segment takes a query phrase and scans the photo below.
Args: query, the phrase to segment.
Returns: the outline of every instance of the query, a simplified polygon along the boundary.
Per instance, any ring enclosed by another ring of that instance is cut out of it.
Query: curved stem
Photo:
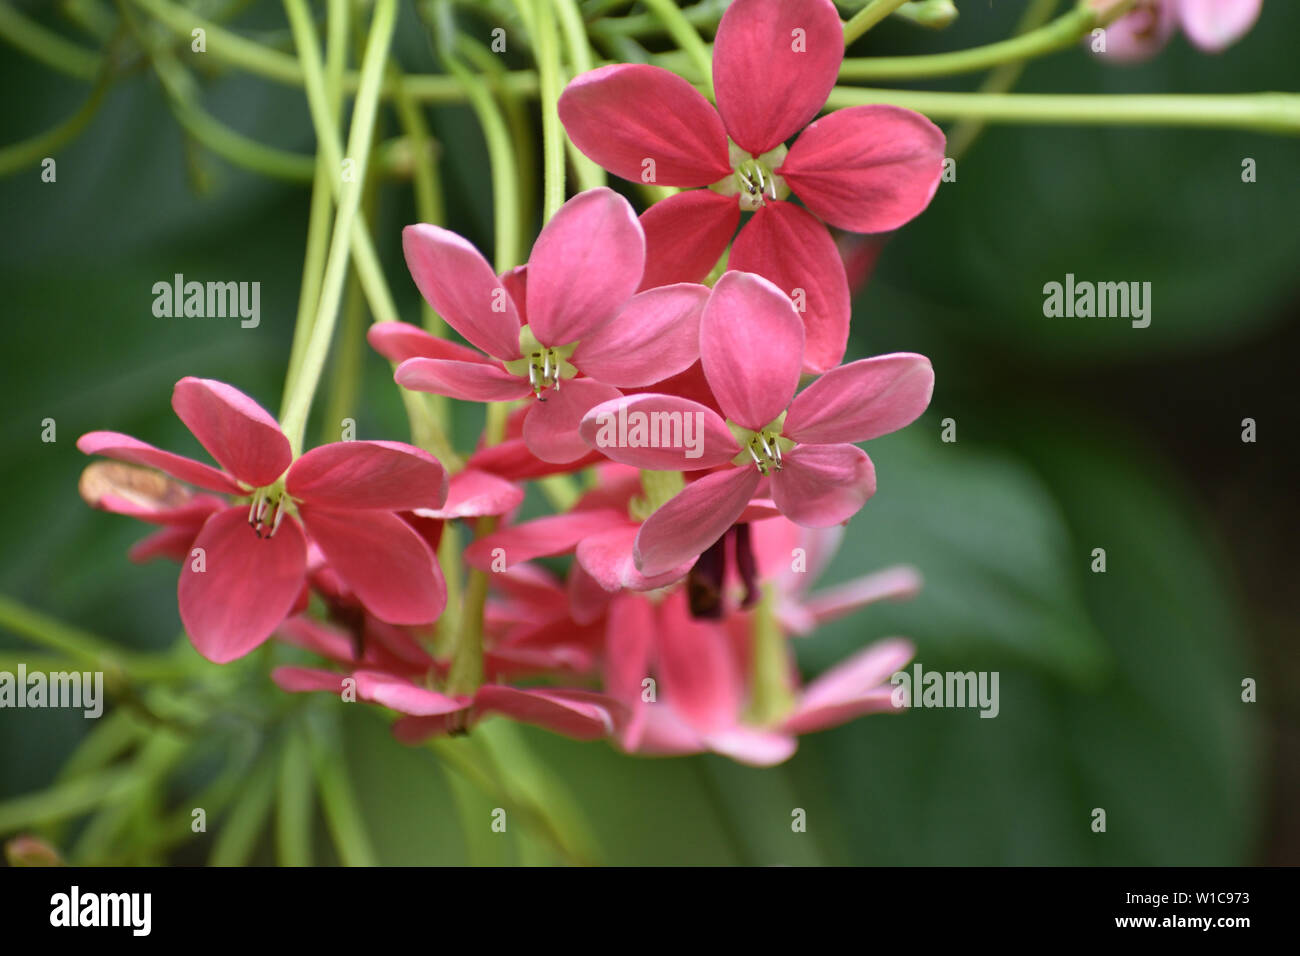
[[[1103,24],[1104,18],[1086,4],[1078,6],[1044,26],[1002,41],[949,53],[910,56],[850,58],[843,61],[839,75],[841,80],[900,80],[952,75],[983,70],[1003,64],[1041,56],[1074,46],[1093,29]],[[1136,0],[1122,0],[1121,10],[1131,9]]]
[[[691,59],[707,87],[707,96],[711,101],[714,97],[712,79],[712,58],[710,50],[673,0],[644,0],[645,4],[663,23],[673,40]]]
[[[110,85],[106,75],[94,86],[85,102],[71,117],[53,128],[30,138],[0,148],[0,177],[14,173],[53,154],[77,137],[96,114]]]
[[[8,3],[0,3],[0,37],[32,58],[68,75],[83,79],[92,80],[98,76],[103,64],[103,56],[70,41],[32,20]]]
[[[348,266],[349,253],[369,157],[379,92],[396,17],[396,0],[377,0],[362,65],[362,82],[355,106],[348,143],[348,158],[354,162],[354,180],[343,183],[324,277],[320,301],[300,376],[287,398],[281,425],[296,455],[301,451],[306,422],[333,334]]]
[[[988,74],[979,87],[979,93],[1007,93],[1016,85],[1027,63],[1025,59],[1002,64]],[[960,158],[978,138],[985,125],[980,119],[963,119],[947,135],[947,155],[955,159]],[[1026,34],[1047,22],[1054,12],[1060,0],[1034,0],[1028,6],[1017,27],[1017,34]]]
[[[1300,136],[1300,94],[1286,93],[1215,94],[1196,95],[1166,94],[1016,94],[909,91],[874,88],[835,87],[828,98],[827,109],[874,104],[891,104],[911,109],[936,119],[976,118],[991,122],[1062,125],[1140,125],[1232,129]]]
[[[908,0],[873,0],[869,4],[852,17],[849,21],[844,23],[844,42],[847,47],[904,4]]]

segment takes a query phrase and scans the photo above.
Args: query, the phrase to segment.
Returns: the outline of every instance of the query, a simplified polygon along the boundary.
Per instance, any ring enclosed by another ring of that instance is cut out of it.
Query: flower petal
[[[570,361],[584,374],[604,384],[622,387],[640,387],[649,385],[687,370],[699,357],[699,321],[710,293],[708,287],[692,283],[680,283],[649,290],[635,295],[614,319],[581,341]]]
[[[782,729],[789,733],[802,734],[838,725],[866,713],[896,711],[892,703],[889,679],[915,655],[915,649],[910,642],[896,638],[878,642],[862,650],[813,681],[803,692],[796,710],[784,723]]]
[[[712,751],[749,766],[768,767],[783,763],[795,754],[798,744],[797,739],[789,734],[762,730],[738,725],[725,731],[707,735],[704,739],[705,745]]]
[[[1181,0],[1178,11],[1184,33],[1195,46],[1207,52],[1220,52],[1241,39],[1254,25],[1262,10],[1262,0]]]
[[[734,0],[720,21],[714,46],[713,75],[718,107],[732,140],[756,156],[774,148],[804,126],[821,110],[837,78],[844,51],[844,37],[839,15],[830,0]]]
[[[585,72],[570,82],[558,101],[558,112],[568,134],[579,150],[599,165],[623,179],[679,187],[705,186],[729,175],[727,136],[716,110],[689,82],[663,68],[641,64],[615,64]]]
[[[532,391],[528,383],[523,377],[513,375],[495,364],[424,358],[412,358],[400,363],[393,378],[400,385],[413,390],[433,393],[468,401],[509,401],[525,397]]]
[[[247,520],[247,508],[238,507],[219,512],[208,519],[194,541],[190,559],[183,562],[178,585],[178,601],[181,620],[197,651],[209,660],[222,664],[243,656],[264,642],[292,610],[304,582],[306,563],[306,543],[296,521],[287,517],[273,537],[259,538]]]
[[[322,669],[291,666],[280,666],[271,671],[271,680],[284,691],[294,693],[323,691],[341,695],[344,688],[343,683],[350,675]]]
[[[617,592],[622,590],[645,591],[664,587],[684,577],[694,561],[688,561],[660,575],[648,577],[636,569],[632,551],[640,527],[630,522],[611,530],[585,537],[578,544],[575,555],[580,567],[607,592]]]
[[[570,690],[522,690],[502,685],[485,685],[478,690],[474,702],[475,709],[481,712],[497,712],[518,721],[539,726],[579,740],[595,740],[609,736],[616,726],[612,709],[617,706],[612,698],[603,698],[599,695]]]
[[[303,455],[291,466],[285,486],[294,498],[314,507],[347,510],[377,509],[395,511],[442,507],[447,497],[448,479],[443,465],[429,453],[408,444],[386,441],[347,441],[318,446]]]
[[[922,584],[921,576],[913,567],[898,566],[860,577],[840,585],[813,593],[803,600],[803,608],[810,616],[814,625],[834,620],[870,604],[884,600],[901,600],[913,597],[920,592]]]
[[[760,476],[756,468],[724,468],[692,483],[648,517],[637,537],[634,555],[638,568],[647,576],[662,574],[696,558],[721,537],[740,515],[759,484]]]
[[[172,477],[209,490],[231,494],[240,494],[244,492],[232,477],[213,467],[173,453],[162,450],[125,434],[107,431],[94,431],[81,436],[76,443],[78,449],[88,455],[100,455],[117,460],[159,469]]]
[[[539,342],[552,348],[577,342],[616,316],[640,285],[645,259],[645,241],[639,222],[627,199],[603,186],[580,193],[565,203],[540,233],[529,257],[527,283],[527,309],[530,327]]]
[[[560,554],[573,550],[578,542],[589,535],[600,533],[628,522],[625,515],[611,509],[603,509],[595,511],[578,511],[544,517],[508,527],[475,541],[464,550],[464,561],[471,566],[483,569],[491,567],[497,549],[506,569],[538,557]]]
[[[530,451],[544,462],[567,463],[584,457],[590,450],[580,434],[579,427],[588,411],[598,405],[622,397],[616,388],[589,379],[575,379],[564,382],[560,389],[547,391],[532,406],[524,421],[523,438]]]
[[[765,427],[785,411],[796,391],[803,362],[804,331],[802,323],[789,297],[771,282],[753,273],[726,272],[716,284],[699,325],[701,360],[709,385],[729,420],[754,431]]]
[[[406,679],[382,672],[365,670],[355,672],[357,694],[359,698],[377,703],[409,716],[426,717],[453,713],[464,709],[466,701],[447,696],[419,686]]]
[[[870,105],[837,110],[813,123],[800,135],[777,172],[811,211],[834,226],[854,232],[877,233],[896,229],[923,211],[934,196],[942,177],[945,142],[944,134],[926,117],[907,109],[884,105]]]
[[[385,321],[371,325],[367,332],[367,340],[375,350],[392,362],[400,363],[410,358],[418,357],[456,360],[465,362],[486,363],[490,360],[477,350],[432,335],[421,328],[410,323],[397,321]]]
[[[698,282],[703,280],[715,266],[736,233],[742,213],[736,198],[721,195],[711,190],[700,189],[682,192],[656,202],[639,217],[646,240],[646,264],[640,287],[644,290],[678,282]]]
[[[440,615],[446,603],[445,584],[430,547],[409,525],[391,513],[375,511],[341,513],[303,505],[299,513],[311,539],[322,551],[333,569],[361,602],[376,618],[391,624],[417,625],[432,622]]]
[[[639,746],[648,711],[655,705],[642,699],[643,683],[650,675],[657,627],[653,605],[646,599],[637,595],[617,598],[610,606],[606,624],[606,648],[604,678],[605,687],[612,696],[628,704],[631,709],[631,717],[619,742],[625,749],[634,750]]]
[[[876,490],[874,466],[865,452],[850,443],[824,445],[799,445],[785,455],[782,469],[771,474],[772,497],[780,511],[792,521],[810,527],[825,527],[845,521],[857,513]]]
[[[403,231],[403,248],[408,268],[420,292],[434,310],[468,341],[489,355],[499,359],[510,360],[520,357],[518,343],[521,323],[514,302],[485,259],[469,241],[453,232],[430,224],[408,225]]]
[[[590,409],[581,422],[580,433],[584,442],[614,461],[644,469],[670,471],[700,470],[728,463],[742,450],[724,420],[704,405],[676,396],[642,393],[605,402]]]
[[[728,264],[734,270],[756,273],[768,279],[794,299],[800,309],[805,331],[803,362],[806,371],[822,372],[839,364],[846,349],[851,311],[847,277],[839,252],[825,225],[801,208],[784,201],[774,201],[762,206],[742,229],[734,242]]]
[[[893,353],[850,363],[831,370],[810,385],[793,400],[784,425],[784,435],[801,443],[825,444],[866,441],[895,431],[913,422],[924,412],[932,396],[934,380],[933,368],[926,357],[913,353]]]
[[[1153,2],[1140,5],[1130,13],[1121,17],[1105,29],[1106,48],[1102,51],[1094,51],[1099,58],[1121,62],[1138,62],[1149,58],[1161,50],[1167,43],[1178,23],[1178,0],[1153,0]],[[1092,49],[1092,37],[1084,41]]]
[[[181,563],[189,557],[193,543],[199,529],[191,526],[169,526],[147,536],[134,544],[128,551],[128,559],[134,563],[142,564],[159,557]]]
[[[467,467],[451,477],[445,505],[437,509],[415,509],[418,516],[448,520],[462,518],[504,514],[514,509],[524,500],[524,490],[518,485],[490,473]]]
[[[660,626],[657,632],[657,671],[663,700],[698,731],[704,734],[729,729],[737,722],[742,696],[742,681],[727,632],[717,624],[697,620],[688,613],[685,590],[677,588],[660,605]]]
[[[213,380],[185,377],[176,384],[172,398],[172,408],[208,452],[231,474],[254,488],[275,482],[292,461],[292,451],[276,420],[249,397],[227,384]]]

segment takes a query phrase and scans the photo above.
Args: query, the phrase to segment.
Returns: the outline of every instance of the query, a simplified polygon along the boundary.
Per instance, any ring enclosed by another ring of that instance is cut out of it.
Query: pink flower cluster
[[[284,690],[351,694],[400,713],[394,732],[406,742],[464,730],[496,713],[582,739],[611,738],[628,752],[667,754],[712,751],[761,766],[788,758],[798,735],[891,707],[888,680],[913,654],[905,639],[880,641],[803,687],[787,640],[866,603],[915,594],[920,579],[908,568],[892,568],[819,594],[807,585],[831,558],[845,524],[876,491],[875,468],[858,444],[904,427],[926,410],[933,387],[933,368],[921,354],[897,353],[842,364],[849,323],[848,280],[829,226],[868,234],[892,230],[924,210],[940,181],[944,140],[939,130],[918,114],[883,106],[843,110],[815,122],[844,52],[840,22],[830,0],[737,0],[722,18],[714,53],[718,110],[675,75],[647,66],[608,66],[573,80],[560,102],[561,118],[577,146],[616,175],[685,189],[640,215],[610,188],[587,190],[568,201],[541,230],[526,264],[499,276],[468,240],[436,225],[410,225],[402,235],[407,266],[421,294],[468,346],[395,321],[371,327],[371,346],[396,364],[398,385],[469,402],[513,402],[503,441],[484,442],[454,476],[426,451],[398,442],[345,440],[295,456],[278,423],[249,397],[219,382],[186,377],[175,388],[172,407],[220,468],[181,457],[120,434],[95,431],[79,439],[81,451],[117,460],[87,468],[81,492],[92,505],[160,526],[132,555],[178,559],[180,616],[198,652],[219,663],[243,656],[272,637],[324,657],[329,667],[278,667],[273,677]],[[500,517],[461,557],[490,583],[482,626],[482,682],[467,693],[449,680],[453,656],[436,629],[448,599],[438,555],[446,521]],[[548,517],[517,521],[526,480],[581,471],[590,478],[573,507]],[[572,555],[563,577],[536,559]],[[730,244],[727,267],[711,286],[702,284]]]

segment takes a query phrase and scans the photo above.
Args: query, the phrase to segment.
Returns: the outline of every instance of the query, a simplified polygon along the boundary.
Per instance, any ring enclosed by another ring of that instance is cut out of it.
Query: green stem
[[[521,261],[524,231],[516,184],[517,160],[502,111],[479,76],[468,70],[457,58],[453,45],[456,31],[449,3],[443,0],[437,4],[438,48],[440,61],[464,86],[483,133],[488,149],[492,180],[495,242],[494,267],[499,274]]]
[[[302,86],[304,82],[303,68],[296,57],[267,47],[248,39],[167,0],[130,0],[188,43],[193,29],[201,28],[206,31],[208,55],[216,62],[235,67],[289,86]],[[466,93],[454,77],[437,75],[406,76],[400,82],[406,95],[418,101],[446,103],[465,102]],[[503,75],[499,82],[521,95],[535,95],[538,90],[538,78],[535,71],[512,71]],[[347,71],[343,77],[343,91],[352,95],[360,90],[364,77],[355,71]],[[390,78],[380,86],[384,97],[397,96],[399,80]]]
[[[844,24],[844,42],[847,47],[904,4],[908,0],[873,0]]]
[[[750,721],[759,726],[768,726],[777,722],[787,715],[794,706],[794,696],[789,683],[789,652],[786,639],[776,619],[777,590],[773,581],[762,584],[762,596],[753,616],[753,669],[751,693],[747,716]]]
[[[646,12],[617,17],[607,17],[597,20],[590,25],[591,33],[611,38],[618,38],[658,34],[668,32],[668,21],[652,10]],[[680,17],[686,24],[694,29],[704,28],[715,29],[731,0],[703,0],[680,10]]]
[[[488,573],[476,568],[469,571],[460,612],[460,625],[447,684],[448,693],[456,695],[472,695],[484,681],[483,621],[488,591]],[[503,440],[509,404],[502,402],[487,404],[483,441],[486,448],[499,443]],[[495,531],[498,523],[496,516],[481,517],[475,524],[475,536],[482,539]]]
[[[343,746],[334,715],[317,714],[324,726],[318,726],[313,722],[309,727],[309,742],[312,762],[324,817],[339,854],[340,860],[345,866],[375,866],[377,861],[354,790],[351,785],[343,751]]]
[[[1300,135],[1300,94],[1284,93],[1215,94],[1011,94],[911,91],[871,88],[835,87],[828,98],[827,109],[883,103],[909,108],[938,120],[970,118],[1013,124],[1091,125],[1142,125],[1246,130],[1287,135]]]
[[[310,866],[312,861],[311,835],[313,814],[312,771],[309,748],[303,728],[297,723],[289,728],[280,764],[276,804],[276,848],[277,862],[284,866]]]
[[[1074,46],[1093,29],[1101,25],[1104,18],[1087,5],[1080,5],[1044,26],[1002,41],[949,53],[911,56],[848,58],[843,61],[839,74],[840,80],[904,80],[953,75],[983,70],[1003,64],[1042,56]],[[1137,0],[1124,0],[1124,6],[1130,8]]]
[[[32,58],[68,75],[87,80],[94,80],[99,76],[103,63],[102,56],[66,39],[29,18],[8,3],[0,3],[0,37]]]
[[[357,214],[370,151],[380,84],[382,80],[396,16],[396,0],[377,0],[362,65],[362,83],[355,106],[347,148],[348,157],[354,162],[354,181],[341,183],[341,193],[327,261],[319,305],[304,358],[300,377],[294,383],[294,390],[288,394],[281,420],[283,429],[296,455],[300,452],[307,419],[336,324]]]
[[[535,47],[541,96],[544,182],[543,193],[543,222],[548,222],[565,201],[565,135],[560,124],[557,105],[561,90],[561,78],[555,22],[550,0],[532,0],[535,27]]]
[[[713,100],[712,71],[712,58],[710,50],[673,0],[644,0],[646,6],[662,21],[673,40],[692,60],[707,88],[709,98]]]
[[[564,35],[568,58],[574,75],[585,73],[594,68],[593,52],[579,11],[575,0],[558,0],[557,7],[561,29]],[[581,152],[566,136],[566,143],[570,161],[573,167],[578,190],[581,191],[606,185],[607,181],[605,171]]]
[[[1026,59],[1001,64],[986,77],[979,87],[979,93],[1008,93],[1016,85],[1027,63]],[[955,159],[962,157],[979,136],[986,125],[980,119],[966,119],[959,122],[947,135],[947,155]],[[1017,27],[1016,34],[1027,34],[1049,20],[1055,11],[1059,0],[1031,0]]]
[[[96,114],[109,86],[109,81],[106,75],[93,87],[89,96],[77,112],[54,128],[25,140],[0,148],[0,177],[9,175],[51,156],[77,137]]]

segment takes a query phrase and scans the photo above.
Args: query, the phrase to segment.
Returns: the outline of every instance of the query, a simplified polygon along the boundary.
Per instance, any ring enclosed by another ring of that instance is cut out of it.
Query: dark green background
[[[856,299],[851,357],[909,348],[932,356],[938,380],[931,411],[911,429],[869,445],[881,479],[823,584],[902,561],[922,569],[927,587],[915,602],[870,608],[797,645],[809,676],[879,636],[910,635],[926,668],[1001,671],[1001,716],[981,721],[974,711],[922,711],[865,720],[803,740],[797,757],[778,769],[757,772],[714,757],[646,761],[524,729],[543,776],[564,789],[598,859],[611,863],[1226,864],[1299,862],[1296,696],[1296,366],[1300,203],[1295,139],[1216,131],[1005,127],[988,129],[925,214],[888,243],[873,281]],[[275,410],[289,347],[306,231],[307,189],[259,179],[205,155],[206,193],[193,190],[182,136],[147,72],[117,86],[84,136],[58,154],[58,182],[44,185],[34,167],[0,182],[4,416],[0,418],[0,592],[134,648],[165,647],[179,633],[173,565],[131,566],[123,555],[143,527],[90,510],[76,496],[79,433],[115,428],[176,451],[199,451],[167,405],[172,383],[185,374],[222,378]],[[529,843],[483,840],[491,797],[457,799],[433,753],[392,744],[377,711],[349,708],[343,721],[352,775],[381,860],[403,864],[548,858]],[[1219,92],[1297,89],[1300,5],[1273,0],[1251,36],[1219,58],[1198,54],[1179,38],[1152,64],[1118,69],[1071,50],[1029,66],[1020,89],[1049,92]],[[315,148],[301,91],[225,72],[205,85],[206,108],[248,135],[304,153]],[[492,248],[487,155],[468,109],[427,112],[442,146],[451,227]],[[86,725],[77,715],[0,711],[0,799],[45,787]],[[47,128],[75,110],[86,89],[6,49],[0,62],[1,139],[9,143]],[[1154,321],[1141,331],[1120,320],[1043,318],[1041,287],[1070,271],[1081,279],[1151,281]],[[155,319],[151,286],[179,271],[188,278],[261,282],[261,328],[244,331],[235,320]],[[855,54],[929,52],[995,40],[1009,33],[1022,4],[975,0],[954,28],[937,35],[890,21],[854,49]],[[407,185],[388,184],[373,228],[404,316],[417,320],[417,298],[401,262],[399,228],[414,218]],[[401,407],[384,364],[371,354],[358,418],[361,437],[404,437]],[[397,54],[410,71],[433,68],[419,23],[407,8],[398,29]],[[174,858],[203,860],[207,838],[197,837]],[[808,834],[790,833],[793,807],[808,810]],[[1106,548],[1108,572],[1089,573],[1092,548]],[[1259,703],[1240,702],[1242,678],[1257,680]],[[956,419],[958,442],[939,442],[939,421]],[[1090,832],[1092,808],[1107,809],[1107,833]],[[1257,160],[1258,183],[1241,183],[1242,158]],[[1258,421],[1258,442],[1240,442],[1242,418]],[[274,5],[245,21],[283,26]],[[57,443],[41,443],[41,419],[57,420]],[[970,89],[979,78],[957,77],[933,88]],[[205,772],[197,759],[172,797]]]

